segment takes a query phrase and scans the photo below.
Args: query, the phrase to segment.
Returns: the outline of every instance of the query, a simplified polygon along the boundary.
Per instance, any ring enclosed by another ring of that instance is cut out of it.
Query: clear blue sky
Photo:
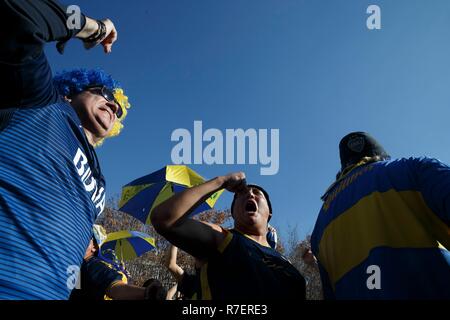
[[[450,163],[450,1],[310,0],[247,0],[197,0],[193,1],[157,0],[144,1],[99,0],[77,2],[86,14],[97,18],[110,17],[116,26],[120,35],[111,55],[105,56],[100,49],[88,52],[76,40],[69,43],[63,56],[58,55],[52,44],[46,49],[54,71],[77,66],[90,67],[101,66],[121,82],[132,104],[123,133],[118,137],[108,140],[98,150],[110,196],[120,194],[121,186],[136,178],[156,170],[171,162],[171,151],[175,143],[170,140],[171,132],[178,128],[188,128],[192,133],[194,120],[201,120],[205,129],[280,129],[280,171],[274,176],[260,176],[259,165],[191,165],[193,169],[208,178],[238,170],[246,172],[248,180],[265,186],[271,195],[274,211],[273,223],[284,236],[289,225],[298,227],[299,238],[311,232],[321,205],[320,196],[332,181],[339,168],[338,142],[349,131],[361,130],[371,132],[394,157],[428,155]],[[366,8],[372,4],[380,5],[382,29],[369,31],[366,26]],[[232,197],[227,193],[218,201],[217,208],[228,208]]]

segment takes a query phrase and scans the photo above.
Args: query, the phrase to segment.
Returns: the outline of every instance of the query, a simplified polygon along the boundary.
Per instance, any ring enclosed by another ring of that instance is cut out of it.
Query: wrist
[[[100,20],[97,20],[96,22],[98,26],[98,30],[90,36],[87,38],[83,39],[83,42],[86,44],[96,44],[105,38],[106,34],[106,27],[104,22]]]
[[[221,189],[224,188],[226,181],[226,176],[219,176],[213,179],[214,182],[217,187],[217,189]]]
[[[76,36],[76,37],[80,39],[85,40],[91,37],[99,32],[99,25],[95,19],[90,18],[86,16],[86,21],[84,26],[81,30]]]

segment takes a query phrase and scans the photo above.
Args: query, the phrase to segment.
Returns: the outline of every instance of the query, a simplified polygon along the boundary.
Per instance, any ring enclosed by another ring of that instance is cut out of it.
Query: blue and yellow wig
[[[124,120],[127,114],[127,111],[130,107],[127,96],[125,95],[119,83],[112,78],[109,74],[98,68],[92,69],[78,68],[58,73],[54,76],[53,81],[56,88],[60,95],[69,97],[84,91],[87,86],[96,84],[105,86],[114,92],[115,99],[118,101],[122,108],[123,114],[121,118],[116,120],[112,129],[108,136],[111,137],[118,135],[121,131],[123,127],[122,121]],[[95,145],[98,146],[102,144],[104,139],[103,139]]]

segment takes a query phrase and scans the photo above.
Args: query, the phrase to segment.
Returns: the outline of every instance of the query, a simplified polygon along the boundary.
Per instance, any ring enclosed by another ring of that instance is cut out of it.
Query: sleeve
[[[0,48],[0,87],[5,93],[0,103],[0,109],[19,107],[27,107],[50,104],[58,101],[58,95],[52,83],[52,73],[44,52],[45,43],[55,41],[65,41],[76,35],[84,26],[86,19],[80,12],[80,20],[79,29],[75,28],[71,29],[67,28],[67,21],[70,16],[66,11],[66,7],[53,0],[0,0],[0,12],[2,12],[2,19],[0,19],[0,37],[2,41]]]
[[[93,259],[90,263],[86,273],[87,281],[90,285],[97,292],[102,294],[100,295],[105,295],[108,288],[114,283],[118,281],[123,281],[123,275],[114,269],[109,265],[99,259]]]
[[[222,254],[229,245],[231,241],[233,238],[233,234],[230,230],[224,229],[226,228],[221,227],[223,233],[227,234],[226,235],[224,239],[219,245],[217,249],[220,254]]]
[[[440,221],[444,223],[448,228],[450,225],[450,166],[447,165],[436,159],[424,158],[411,158],[409,159],[413,164],[413,172],[418,188],[427,204]]]

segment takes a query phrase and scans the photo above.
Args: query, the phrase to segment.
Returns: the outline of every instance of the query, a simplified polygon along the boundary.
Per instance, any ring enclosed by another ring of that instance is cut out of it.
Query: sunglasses
[[[121,118],[123,114],[123,110],[119,102],[115,99],[113,91],[106,87],[107,86],[99,85],[90,85],[85,87],[85,89],[99,89],[96,93],[100,95],[104,98],[109,102],[114,102],[118,107],[115,113],[117,117],[117,118]]]

